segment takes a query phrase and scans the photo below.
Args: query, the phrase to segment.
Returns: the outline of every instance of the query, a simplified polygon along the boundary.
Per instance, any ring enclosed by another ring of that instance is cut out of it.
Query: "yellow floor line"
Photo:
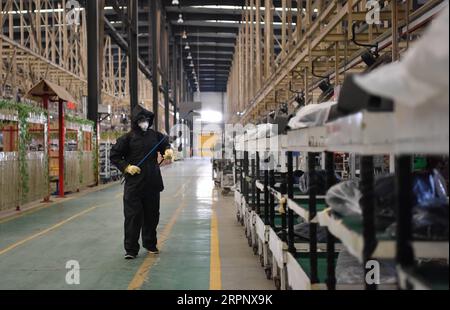
[[[105,206],[112,205],[112,203],[108,203],[100,205],[91,207],[88,209],[74,215],[38,233],[29,236],[5,248],[0,250],[0,256],[26,243],[57,229],[66,224],[98,208]],[[44,206],[19,215],[0,221],[0,224],[31,213],[49,206]],[[187,185],[189,182],[183,185],[180,189],[175,196],[178,197],[183,193]],[[163,232],[161,235],[161,243],[164,243],[167,238],[168,234]],[[77,197],[71,197],[64,201],[64,202],[81,197],[79,196]],[[115,195],[116,199],[121,197],[124,194],[119,193]],[[175,215],[179,216],[178,215],[181,210],[183,206],[177,210]],[[53,205],[61,202],[57,202],[52,204]],[[94,190],[89,193],[95,192]],[[174,222],[171,226],[173,227]],[[80,196],[85,196],[84,194]]]
[[[189,182],[186,183],[182,185],[184,186],[181,186],[179,190],[175,193],[174,197],[179,197],[183,194],[185,190],[187,185]]]
[[[156,255],[149,254],[141,265],[128,287],[128,290],[139,290],[142,286],[149,276],[150,270],[157,261],[159,257]],[[184,199],[181,205],[175,212],[172,216],[170,220],[166,225],[163,230],[159,235],[158,246],[161,251],[164,247],[165,243],[169,237],[172,230],[181,212],[186,206]],[[183,195],[188,185],[193,178],[191,177],[185,182],[175,194],[174,197],[179,197]]]
[[[148,254],[144,261],[141,265],[128,287],[128,290],[139,290],[142,286],[149,276],[150,270],[160,257],[158,255]],[[176,222],[179,216],[186,205],[184,201],[183,201],[182,205],[178,208],[172,216],[169,222],[165,226],[163,231],[159,235],[159,239],[158,246],[160,250],[162,250],[171,233]]]
[[[192,184],[192,181],[196,178],[192,177],[189,177],[183,184],[179,191],[175,194],[175,197],[179,197],[185,194],[187,187]]]
[[[15,243],[1,250],[0,251],[0,255],[2,255],[26,243],[44,235],[59,228],[64,225],[90,212],[102,206],[102,205],[98,206],[94,206],[88,209],[76,214],[71,217],[52,226],[38,233],[31,235],[30,236]]]
[[[210,290],[222,290],[221,264],[220,253],[220,248],[218,226],[218,222],[217,213],[215,209],[214,196],[213,194],[213,200],[211,220],[211,238],[210,261]]]

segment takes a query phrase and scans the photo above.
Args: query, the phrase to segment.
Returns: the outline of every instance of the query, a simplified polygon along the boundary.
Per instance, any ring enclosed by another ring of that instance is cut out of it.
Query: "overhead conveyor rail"
[[[228,84],[229,108],[233,122],[247,123],[265,115],[277,108],[277,100],[292,101],[295,96],[289,89],[305,91],[306,102],[312,102],[322,94],[318,87],[324,79],[316,76],[328,77],[332,85],[340,85],[347,71],[360,72],[366,70],[366,65],[360,57],[367,53],[367,48],[356,45],[352,40],[352,28],[354,23],[366,26],[358,28],[356,40],[369,45],[378,45],[379,54],[394,55],[393,59],[398,59],[398,54],[409,47],[409,40],[404,38],[420,30],[446,5],[447,1],[437,0],[430,0],[419,6],[416,1],[409,1],[399,4],[395,1],[390,1],[380,15],[380,25],[366,25],[367,12],[366,2],[358,0],[341,1],[333,0],[326,1],[320,0],[294,1],[283,1],[282,14],[287,16],[282,23],[281,36],[279,40],[270,21],[270,14],[266,15],[266,6],[274,10],[272,0],[264,1],[248,1],[238,39],[236,56],[235,54]],[[270,47],[274,45],[286,47],[277,55]],[[252,13],[255,19],[248,18]],[[261,24],[254,22],[261,19]],[[254,10],[249,9],[253,3]]]

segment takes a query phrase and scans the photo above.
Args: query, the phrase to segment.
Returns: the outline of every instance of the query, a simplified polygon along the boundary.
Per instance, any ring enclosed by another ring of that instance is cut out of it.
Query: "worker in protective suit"
[[[135,259],[140,251],[139,238],[142,232],[142,246],[153,254],[158,254],[156,229],[159,223],[160,211],[160,193],[164,190],[164,186],[158,161],[158,153],[162,155],[165,160],[172,160],[173,154],[168,137],[151,129],[154,119],[154,114],[139,105],[132,110],[132,128],[130,132],[118,139],[116,144],[112,147],[110,159],[113,164],[121,170],[125,177],[124,201],[125,231],[125,238],[124,243],[126,254],[124,259]],[[153,151],[144,162],[140,162],[153,150]]]

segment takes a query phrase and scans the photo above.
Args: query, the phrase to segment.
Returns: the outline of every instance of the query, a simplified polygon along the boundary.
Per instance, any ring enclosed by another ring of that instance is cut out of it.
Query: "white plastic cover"
[[[258,132],[257,128],[252,128],[254,129],[251,129],[247,131],[246,130],[245,139],[246,141],[255,140],[257,137]]]
[[[416,42],[406,54],[402,61],[381,67],[369,74],[355,77],[355,82],[369,93],[388,98],[399,104],[409,106],[417,106],[431,102],[445,105],[449,105],[449,9],[447,5],[438,17],[437,17],[421,39]]]
[[[347,181],[338,184],[329,189],[327,193],[326,198],[327,205],[331,206],[333,210],[342,216],[346,216],[361,215],[362,211],[359,203],[362,197],[362,193],[360,191],[358,182],[354,181]]]
[[[327,103],[315,104],[311,104],[306,106],[299,110],[295,116],[289,121],[288,126],[292,129],[298,129],[305,128],[322,126],[328,121],[331,109],[338,102],[325,102]]]

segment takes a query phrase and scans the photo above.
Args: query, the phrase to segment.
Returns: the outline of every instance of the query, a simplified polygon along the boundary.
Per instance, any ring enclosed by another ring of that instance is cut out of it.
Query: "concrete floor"
[[[213,188],[210,160],[188,160],[163,168],[166,189],[162,196],[161,222],[159,228],[161,255],[151,256],[142,251],[136,261],[124,261],[122,244],[123,236],[122,187],[116,184],[94,192],[82,193],[73,198],[11,219],[0,220],[0,289],[58,289],[62,290],[83,289],[111,289],[115,290],[130,289],[156,290],[161,289],[177,290],[208,289],[243,290],[274,289],[273,282],[266,280],[258,259],[247,245],[243,229],[236,221],[232,197],[223,197]],[[69,285],[66,278],[75,279],[67,263],[72,261],[80,264],[79,284]]]

